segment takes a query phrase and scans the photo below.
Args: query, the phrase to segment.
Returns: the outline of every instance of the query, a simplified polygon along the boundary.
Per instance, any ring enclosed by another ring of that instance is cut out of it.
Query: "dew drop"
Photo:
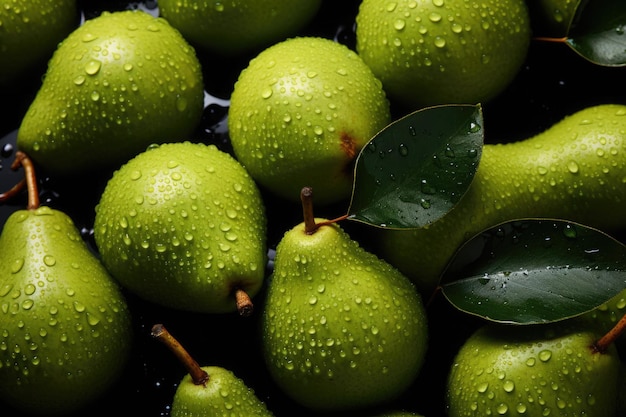
[[[100,71],[102,63],[100,61],[96,60],[92,60],[86,64],[84,70],[85,68],[85,72],[89,75],[94,75],[98,73]]]
[[[573,174],[575,174],[579,172],[579,166],[576,161],[571,160],[571,161],[568,162],[567,167],[568,171]]]
[[[56,263],[56,259],[51,255],[45,255],[43,259],[44,264],[50,267],[54,266]]]

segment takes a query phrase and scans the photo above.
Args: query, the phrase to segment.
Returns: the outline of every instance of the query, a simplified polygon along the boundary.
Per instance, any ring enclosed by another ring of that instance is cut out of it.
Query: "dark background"
[[[233,315],[213,316],[176,311],[153,305],[127,293],[136,333],[131,361],[119,382],[101,399],[76,415],[111,416],[126,412],[147,416],[169,416],[169,406],[177,384],[185,372],[173,356],[159,343],[150,337],[150,328],[155,323],[163,323],[196,358],[200,364],[223,366],[232,370],[247,383],[278,417],[312,415],[291,402],[276,388],[265,370],[259,344],[258,312],[248,319]],[[485,143],[491,143],[521,140],[540,132],[569,114],[588,106],[606,103],[626,103],[625,69],[603,67],[587,62],[564,44],[533,40],[525,64],[512,84],[497,99],[483,105]],[[459,345],[474,327],[476,321],[457,312],[440,298],[429,306],[430,345],[438,348],[430,352],[417,382],[393,405],[422,413],[428,417],[443,416],[444,382],[452,357]],[[198,135],[198,141],[215,144],[229,152],[226,119],[229,93],[239,73],[253,55],[229,58],[199,53],[204,70],[205,88],[209,97]],[[95,205],[110,173],[106,172],[69,180],[56,179],[39,172],[40,196],[42,203],[64,211],[72,217],[87,242],[94,250],[92,224]],[[21,172],[14,172],[9,168],[14,157],[16,128],[39,86],[45,63],[13,86],[0,92],[0,103],[4,109],[0,121],[0,190],[7,190],[21,178]],[[313,22],[299,34],[333,38],[349,46],[354,47],[354,21],[360,1],[348,0],[333,2],[326,0]],[[267,196],[269,230],[268,243],[272,249],[285,231],[301,221],[300,206]],[[158,14],[157,2],[79,1],[83,18],[92,18],[104,10],[139,8]],[[25,208],[25,196],[21,195],[0,207],[0,226],[14,210]],[[344,228],[368,247],[367,230],[358,225],[346,224]],[[332,218],[345,214],[346,206],[321,208],[316,214]],[[0,404],[0,416],[16,416],[20,414]],[[403,111],[391,103],[395,116],[401,116]],[[541,27],[535,26],[535,35],[541,35]],[[262,292],[256,302],[262,304]]]

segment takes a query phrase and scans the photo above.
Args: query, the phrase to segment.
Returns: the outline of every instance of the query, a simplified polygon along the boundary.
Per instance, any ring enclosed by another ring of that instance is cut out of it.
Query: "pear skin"
[[[484,144],[482,157],[472,184],[456,206],[440,220],[422,229],[402,230],[380,229],[379,242],[380,255],[414,281],[422,291],[430,291],[438,284],[440,276],[458,248],[466,241],[484,230],[510,220],[536,217],[565,219],[609,231],[626,226],[626,189],[623,184],[626,173],[626,105],[607,104],[589,107],[572,114],[545,131],[525,140],[504,144]]]
[[[270,279],[262,317],[263,347],[267,365],[271,375],[284,392],[298,403],[310,409],[328,411],[343,411],[366,408],[390,401],[400,395],[415,379],[421,367],[426,350],[428,332],[425,312],[421,298],[410,281],[391,266],[365,250],[336,224],[321,225],[314,233],[306,233],[305,224],[301,223],[286,233],[277,246],[274,270]],[[317,218],[318,225],[326,220]]]
[[[62,41],[49,62],[43,83],[23,118],[17,134],[17,147],[26,153],[47,172],[59,176],[103,169],[114,169],[152,144],[188,139],[194,132],[201,118],[204,102],[201,67],[194,50],[182,36],[164,20],[139,10],[128,10],[117,12],[106,12],[87,21]]]
[[[24,74],[33,75],[38,80],[41,76],[38,70],[45,72],[45,66],[60,42],[79,26],[80,21],[79,10],[75,0],[60,0],[53,2],[45,0],[18,0],[20,1],[4,2],[0,10],[0,20],[2,29],[0,33],[0,84],[3,88],[13,88],[13,82],[23,79]]]
[[[189,142],[162,144],[139,154],[116,171],[109,180],[96,207],[94,226],[94,237],[104,265],[125,288],[148,301],[180,310],[210,313],[229,313],[237,310],[237,296],[240,289],[252,298],[260,289],[264,279],[267,260],[265,207],[256,184],[241,165],[232,157],[215,146]]]
[[[65,213],[44,206],[31,210],[20,210],[12,214],[6,222],[0,237],[0,274],[3,283],[0,295],[0,346],[7,347],[0,350],[0,398],[18,410],[37,415],[65,415],[86,406],[100,396],[116,382],[128,361],[132,340],[131,315],[125,300],[117,284],[86,244],[70,218]]]
[[[601,417],[614,416],[616,411],[619,385],[620,359],[614,344],[605,353],[594,350],[594,343],[601,336],[588,327],[556,323],[525,326],[488,324],[480,328],[462,345],[453,362],[449,375],[447,393],[447,416],[452,417],[467,417],[479,415],[522,415],[530,417],[537,417],[549,415]]]

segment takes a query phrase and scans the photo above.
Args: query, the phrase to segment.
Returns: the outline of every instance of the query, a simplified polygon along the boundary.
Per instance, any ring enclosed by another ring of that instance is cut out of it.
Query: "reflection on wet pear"
[[[531,40],[530,21],[525,0],[449,0],[413,1],[363,0],[356,18],[356,48],[358,53],[381,81],[389,97],[412,109],[433,105],[453,103],[474,104],[491,100],[507,88],[519,71],[525,59]]]
[[[162,0],[158,2],[160,15],[181,32],[184,37],[197,47],[203,50],[228,56],[241,55],[265,47],[294,35],[314,18],[321,5],[321,0],[299,0],[295,8],[292,0],[257,0],[253,2],[242,0],[233,0],[226,2],[182,2],[178,0]]]
[[[381,230],[379,238],[381,256],[405,273],[423,290],[430,290],[436,285],[443,270],[461,244],[475,235],[500,223],[520,218],[547,217],[573,221],[609,231],[626,226],[626,188],[624,184],[626,176],[626,105],[608,104],[588,107],[565,118],[545,131],[525,140],[504,144],[484,144],[481,161],[471,186],[453,210],[440,220],[423,229],[403,231]]]
[[[0,8],[0,67],[0,86],[7,88],[13,87],[10,83],[24,78],[24,73],[33,74],[34,80],[38,80],[42,76],[37,70],[45,70],[45,65],[52,55],[58,44],[72,31],[79,25],[79,11],[75,0],[61,0],[53,2],[46,0],[16,0],[18,1],[3,2]]]
[[[66,415],[87,407],[117,383],[129,359],[132,340],[131,314],[118,285],[84,241],[70,217],[64,213],[46,206],[40,206],[34,198],[28,208],[14,212],[7,220],[0,235],[0,400],[19,411],[34,415]]]
[[[285,393],[296,402],[310,409],[322,411],[343,411],[370,408],[390,401],[403,393],[418,375],[426,352],[428,331],[425,313],[421,298],[410,281],[391,266],[365,250],[335,223],[324,219],[305,216],[305,221],[285,233],[276,249],[274,269],[270,278],[262,318],[262,338],[265,361],[271,376]]]
[[[104,168],[115,168],[151,144],[188,138],[194,132],[201,118],[204,102],[201,67],[194,50],[182,36],[164,20],[139,10],[129,10],[117,12],[107,12],[88,20],[63,40],[50,60],[42,85],[27,111],[18,130],[17,146],[48,172],[57,175],[64,175]]]
[[[480,328],[462,345],[453,362],[448,379],[446,396],[448,417],[518,415],[528,417],[565,416],[607,417],[615,415],[618,395],[620,362],[615,346],[611,344],[605,352],[597,352],[593,346],[600,335],[579,322],[522,326],[494,324],[488,324]]]
[[[390,121],[390,108],[380,82],[356,54],[345,46],[329,39],[305,37],[298,37],[281,42],[266,49],[256,56],[240,74],[232,92],[228,123],[234,152],[256,181],[276,195],[294,202],[299,201],[300,189],[306,185],[316,189],[316,202],[321,205],[348,200],[352,189],[354,162],[361,148]]]
[[[262,199],[256,184],[241,165],[233,158],[213,145],[188,142],[177,142],[154,146],[133,158],[116,171],[109,180],[97,205],[94,224],[94,237],[103,262],[115,278],[125,287],[147,300],[170,307],[190,311],[212,313],[240,312],[246,315],[251,307],[250,300],[259,290],[264,278],[266,262],[266,218]]]

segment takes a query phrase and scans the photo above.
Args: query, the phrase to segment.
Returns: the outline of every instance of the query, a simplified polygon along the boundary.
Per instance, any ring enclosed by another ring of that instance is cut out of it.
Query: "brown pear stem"
[[[12,169],[16,170],[19,166],[23,167],[25,174],[25,178],[28,196],[27,209],[32,210],[38,208],[40,204],[35,170],[34,165],[28,155],[22,151],[16,151],[16,158],[12,165]]]
[[[305,233],[309,234],[313,234],[319,228],[315,221],[313,206],[313,189],[310,187],[303,187],[300,194],[303,212],[303,216],[305,228]]]
[[[244,317],[248,317],[252,314],[253,310],[253,304],[251,298],[247,292],[240,288],[235,288],[234,294],[235,296],[237,309],[240,315]]]
[[[614,343],[621,334],[625,331],[626,327],[626,314],[621,317],[621,318],[608,332],[594,343],[593,348],[596,352],[603,353],[607,351],[610,345]]]
[[[9,200],[21,192],[24,188],[26,184],[26,180],[22,178],[19,182],[6,192],[0,194],[0,203],[2,203]]]
[[[163,324],[154,324],[151,330],[151,335],[162,342],[169,350],[173,352],[178,359],[183,363],[191,377],[194,384],[197,385],[206,385],[209,379],[209,374],[200,367],[199,365],[186,350],[169,332],[164,326]]]

